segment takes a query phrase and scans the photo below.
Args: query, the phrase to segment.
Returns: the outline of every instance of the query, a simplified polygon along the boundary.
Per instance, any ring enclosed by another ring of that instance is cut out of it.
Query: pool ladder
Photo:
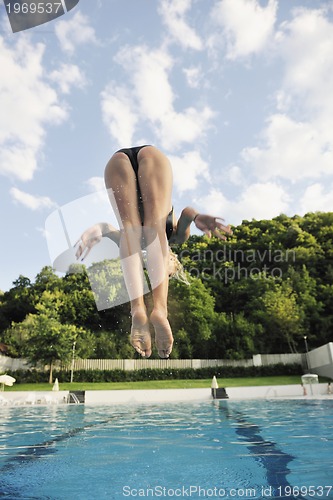
[[[80,404],[85,402],[85,391],[70,391],[67,397],[67,404]]]

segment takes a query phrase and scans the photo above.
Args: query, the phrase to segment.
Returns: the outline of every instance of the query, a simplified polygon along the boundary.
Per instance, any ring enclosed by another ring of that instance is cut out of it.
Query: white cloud
[[[189,87],[194,88],[199,88],[203,77],[203,73],[202,68],[198,66],[199,67],[194,67],[184,68],[183,71],[186,77]]]
[[[232,60],[249,56],[260,52],[265,48],[267,43],[272,35],[276,19],[277,7],[277,0],[268,0],[267,7],[261,7],[257,0],[219,0],[216,4],[212,11],[212,17],[215,22],[222,26],[223,30],[223,36],[226,43],[227,53],[227,57]]]
[[[198,207],[202,209],[203,213],[207,213],[216,216],[222,217],[226,219],[228,223],[232,223],[231,217],[230,202],[225,196],[222,192],[215,188],[212,188],[208,194],[195,200]]]
[[[242,193],[236,202],[233,201],[231,205],[232,209],[232,215],[236,215],[240,219],[248,218],[263,219],[269,219],[287,211],[289,203],[289,197],[283,188],[278,184],[270,182],[262,183],[258,182],[248,186]]]
[[[1,69],[0,92],[0,173],[25,181],[32,179],[37,167],[37,160],[43,146],[45,135],[45,128],[47,124],[59,124],[67,118],[66,110],[60,106],[56,92],[46,81],[46,76],[43,68],[44,44],[33,44],[27,36],[19,34],[10,48],[0,36],[0,65]]]
[[[25,192],[13,187],[9,190],[13,200],[34,211],[45,208],[51,208],[56,207],[56,203],[52,201],[49,197],[35,196]]]
[[[210,178],[209,173],[209,166],[201,157],[197,151],[191,151],[179,156],[168,155],[173,169],[174,186],[179,193],[197,188],[200,178],[203,178],[209,181]]]
[[[62,64],[59,69],[54,70],[50,75],[50,79],[57,84],[62,92],[66,94],[70,93],[72,87],[83,88],[85,87],[87,83],[85,75],[77,65],[69,64]]]
[[[327,191],[322,184],[316,183],[307,187],[300,201],[301,213],[304,214],[308,212],[321,211],[332,211],[333,203],[333,185],[331,185]]]
[[[173,66],[173,61],[169,54],[163,49],[152,50],[144,46],[137,46],[135,47],[125,46],[117,55],[115,59],[124,69],[127,73],[131,83],[134,88],[134,94],[138,105],[141,109],[145,117],[152,121],[157,121],[173,108],[174,94],[168,78],[168,75]],[[132,94],[129,89],[128,94]]]
[[[89,24],[89,19],[78,10],[70,20],[58,21],[55,25],[55,32],[63,51],[71,55],[75,52],[76,48],[80,45],[91,43],[96,44],[97,41],[94,29]]]
[[[200,110],[196,107],[189,107],[181,111],[176,110],[176,97],[172,85],[168,79],[174,63],[167,51],[163,49],[151,50],[144,46],[130,47],[126,46],[118,53],[115,59],[123,68],[127,74],[130,82],[127,90],[123,89],[120,98],[117,94],[118,89],[109,84],[106,102],[112,102],[112,107],[116,109],[117,118],[109,118],[108,123],[112,122],[112,127],[108,127],[113,136],[119,138],[119,127],[121,133],[121,105],[125,113],[125,122],[130,124],[132,136],[135,122],[144,120],[154,131],[161,146],[168,150],[174,150],[184,143],[190,143],[205,136],[215,113],[207,106],[202,106]],[[130,134],[122,134],[126,139]],[[132,110],[136,110],[135,116]]]
[[[207,106],[200,110],[193,107],[187,109],[181,113],[171,110],[163,116],[161,117],[159,125],[156,131],[159,138],[159,141],[164,148],[170,150],[176,149],[183,143],[192,143],[206,135],[211,123],[212,118],[215,116],[214,112]]]
[[[159,10],[168,29],[170,34],[182,47],[196,50],[200,50],[204,47],[201,39],[194,29],[189,26],[185,19],[186,12],[192,8],[192,0],[162,0]]]
[[[306,178],[316,179],[333,172],[333,95],[331,91],[333,87],[333,23],[329,21],[326,10],[312,10],[300,8],[294,11],[292,20],[282,23],[276,37],[275,53],[282,58],[283,77],[281,87],[276,93],[277,112],[268,118],[266,127],[261,134],[262,143],[258,146],[246,148],[242,151],[242,157],[254,170],[260,179],[266,180],[277,176],[294,182]]]
[[[119,147],[130,147],[133,143],[133,136],[135,131],[135,127],[138,120],[138,115],[133,112],[134,106],[129,92],[127,92],[125,88],[118,87],[115,83],[110,83],[101,94],[101,105],[103,121],[105,124],[109,132]]]
[[[95,176],[90,178],[86,181],[87,186],[88,186],[90,191],[94,192],[105,191],[105,185],[104,178]]]
[[[331,90],[333,86],[333,24],[329,19],[325,10],[313,10],[299,9],[294,12],[294,18],[289,22],[283,24],[277,36],[277,49],[282,57],[285,65],[285,72],[282,87],[278,93],[278,107],[290,113],[298,113],[305,121],[310,121],[321,137],[323,144],[326,140],[328,146],[333,148],[331,131],[333,127],[333,95]]]
[[[327,104],[327,95],[326,91],[331,89],[333,84],[333,35],[332,24],[326,16],[326,10],[308,10],[303,8],[295,10],[293,20],[283,23],[276,37],[278,49],[284,60],[286,68],[284,82],[285,89],[293,94],[294,100],[301,91],[301,99],[307,98],[307,104],[314,106],[322,106]]]
[[[220,191],[213,188],[209,194],[198,201],[203,211],[210,213],[213,215],[224,217],[227,223],[238,224],[245,219],[269,219],[287,211],[289,203],[289,197],[281,186],[271,182],[265,183],[255,183],[247,187],[237,198],[230,200]]]
[[[243,185],[245,181],[241,168],[236,165],[234,165],[229,168],[228,169],[227,176],[229,181],[233,184],[237,186],[238,185]]]
[[[251,164],[259,178],[265,180],[276,177],[280,177],[294,181],[300,180],[305,177],[312,178],[318,177],[322,174],[333,173],[333,151],[328,146],[326,141],[313,124],[309,123],[296,122],[286,115],[276,114],[271,117],[268,125],[263,134],[263,138],[265,145],[263,148],[257,147],[246,148],[242,151],[242,155],[246,162]]]

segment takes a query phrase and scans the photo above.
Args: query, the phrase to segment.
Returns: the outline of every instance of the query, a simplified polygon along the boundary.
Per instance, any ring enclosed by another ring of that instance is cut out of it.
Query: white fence
[[[151,359],[127,359],[123,360],[111,359],[75,359],[73,370],[113,370],[117,369],[127,371],[132,371],[144,369],[184,369],[188,368],[197,369],[211,367],[241,367],[264,366],[278,364],[303,364],[303,354],[286,354],[264,355],[258,354],[251,359],[239,360],[215,359]],[[67,370],[71,369],[70,365]]]
[[[27,370],[32,367],[31,366],[25,359],[17,358],[12,358],[2,355],[0,355],[0,373],[10,371],[23,370]]]
[[[217,359],[141,359],[74,359],[73,371],[84,370],[116,370],[133,371],[143,369],[184,369],[188,368],[197,369],[211,367],[241,367],[264,366],[278,364],[303,364],[303,354],[281,354],[263,355],[259,354],[253,356],[252,359],[239,360]],[[26,360],[20,359],[15,359],[0,355],[0,373],[8,371],[23,370],[27,370],[31,367]],[[72,363],[64,369],[68,371],[72,369]]]
[[[296,353],[289,353],[287,354],[263,354],[253,355],[253,362],[254,366],[261,366],[278,364],[282,363],[283,364],[303,364],[304,360],[304,355]]]
[[[114,370],[116,369],[128,371],[132,371],[144,369],[181,369],[192,368],[196,369],[208,367],[229,366],[253,366],[252,360],[234,361],[227,360],[189,359],[178,359],[174,360],[170,359],[164,360],[166,359],[127,359],[123,360],[103,359],[76,359],[74,362],[74,371],[81,370]]]

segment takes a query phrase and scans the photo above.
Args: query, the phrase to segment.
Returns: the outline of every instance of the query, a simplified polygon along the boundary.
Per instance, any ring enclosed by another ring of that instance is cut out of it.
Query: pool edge
[[[157,403],[203,401],[213,401],[211,389],[207,388],[187,389],[111,390],[105,390],[85,391],[85,405],[105,405],[139,403]],[[328,387],[327,383],[322,383],[311,386],[304,387],[299,384],[293,385],[268,386],[226,387],[226,391],[228,396],[228,400],[269,399],[333,399],[333,395],[328,393]],[[4,406],[37,405],[64,404],[68,398],[69,391],[64,391],[54,392],[50,391],[32,392],[1,392],[0,407]]]

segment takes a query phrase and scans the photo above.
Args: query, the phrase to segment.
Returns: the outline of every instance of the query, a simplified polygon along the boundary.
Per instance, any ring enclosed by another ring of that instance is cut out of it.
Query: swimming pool
[[[66,500],[144,498],[333,498],[333,400],[265,400],[235,401],[226,400],[206,402],[105,406],[68,405],[47,407],[0,407],[0,497],[13,500],[26,499]]]

